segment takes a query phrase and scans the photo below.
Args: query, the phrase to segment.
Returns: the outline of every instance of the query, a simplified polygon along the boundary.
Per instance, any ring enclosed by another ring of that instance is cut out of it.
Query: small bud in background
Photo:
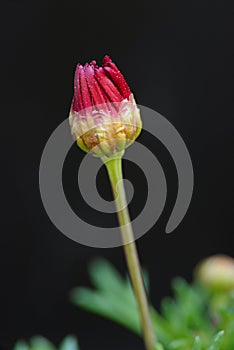
[[[133,96],[123,76],[116,66],[108,56],[104,56],[102,67],[99,67],[94,60],[89,64],[87,63],[83,66],[79,63],[76,69],[74,81],[74,94],[69,119],[72,134],[79,147],[85,151],[100,157],[110,157],[117,152],[122,152],[136,139],[140,132],[142,124],[139,110],[136,104]]]
[[[228,292],[234,289],[234,259],[228,256],[222,255],[216,255],[205,259],[200,263],[195,270],[195,276],[199,283],[208,289],[213,292]]]

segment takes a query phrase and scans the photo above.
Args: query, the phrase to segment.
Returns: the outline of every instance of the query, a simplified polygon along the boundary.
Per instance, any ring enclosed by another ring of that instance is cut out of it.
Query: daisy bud
[[[234,290],[234,259],[228,256],[222,255],[216,255],[206,259],[199,264],[195,272],[197,279],[202,285],[206,287],[212,291],[218,291],[223,292],[227,291]]]
[[[69,117],[71,132],[79,147],[87,152],[91,152],[93,155],[101,157],[110,157],[117,153],[122,152],[136,139],[140,132],[142,124],[139,110],[132,94],[123,76],[116,66],[108,56],[104,56],[103,65],[99,67],[94,60],[90,64],[86,63],[84,66],[78,64],[75,72],[74,85],[74,94]]]

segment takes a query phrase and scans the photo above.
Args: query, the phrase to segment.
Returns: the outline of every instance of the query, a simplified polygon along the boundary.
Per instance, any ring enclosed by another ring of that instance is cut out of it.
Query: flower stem
[[[122,235],[123,245],[127,264],[135,296],[137,303],[140,316],[143,336],[145,344],[147,350],[154,350],[156,345],[156,337],[153,330],[149,306],[146,294],[146,292],[142,276],[137,249],[135,242],[130,218],[127,206],[126,196],[123,182],[122,169],[122,160],[121,156],[109,160],[103,159],[107,169],[116,205],[118,218]]]

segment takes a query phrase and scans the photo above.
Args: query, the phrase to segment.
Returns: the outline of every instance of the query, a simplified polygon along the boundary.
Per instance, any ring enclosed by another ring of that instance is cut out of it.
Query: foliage
[[[57,349],[50,341],[49,342],[46,338],[39,336],[35,337],[34,337],[27,343],[23,341],[18,341],[15,345],[13,349],[14,350],[57,350],[55,349],[62,350],[79,350],[79,347],[76,339],[72,336],[67,336],[61,343]]]
[[[155,331],[165,350],[229,350],[234,349],[234,292],[226,293],[212,294],[194,281],[191,285],[181,278],[173,280],[172,287],[174,294],[174,298],[166,298],[162,301],[160,313],[151,307],[152,318]],[[112,320],[140,335],[140,322],[136,304],[129,280],[122,277],[111,264],[103,260],[99,260],[90,266],[90,277],[95,289],[79,287],[71,291],[71,298],[74,304]],[[148,280],[145,275],[145,281],[149,288]],[[163,348],[158,344],[158,349]]]

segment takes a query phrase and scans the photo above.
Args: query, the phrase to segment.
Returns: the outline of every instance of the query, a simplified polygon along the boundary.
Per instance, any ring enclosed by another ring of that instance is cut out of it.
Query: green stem
[[[153,330],[149,307],[141,271],[138,254],[135,242],[130,218],[127,206],[126,196],[123,182],[122,169],[122,159],[120,154],[118,157],[110,159],[103,159],[107,169],[112,188],[117,210],[118,219],[122,235],[123,245],[128,268],[133,288],[139,311],[141,322],[143,336],[145,344],[147,350],[154,350],[156,345],[156,338]]]

